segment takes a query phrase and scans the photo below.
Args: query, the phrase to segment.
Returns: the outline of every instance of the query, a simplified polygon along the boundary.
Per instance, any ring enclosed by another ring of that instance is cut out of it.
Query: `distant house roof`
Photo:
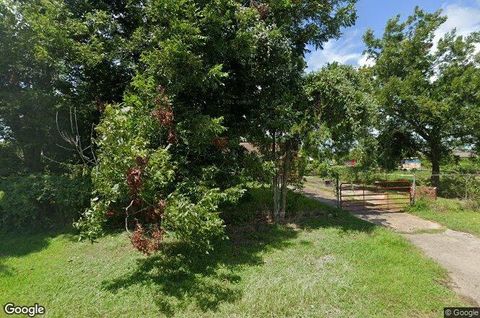
[[[349,159],[351,160],[346,160],[344,163],[345,166],[350,167],[355,167],[357,163],[358,162],[354,159]]]
[[[260,154],[261,153],[259,149],[254,145],[252,143],[246,142],[241,142],[240,145],[241,146],[247,150],[250,153]]]
[[[420,159],[415,157],[416,158],[406,158],[402,160],[402,164],[419,164],[421,163]]]
[[[453,155],[460,158],[471,158],[476,157],[476,153],[474,151],[470,150],[459,149],[455,149],[454,151],[453,149]]]

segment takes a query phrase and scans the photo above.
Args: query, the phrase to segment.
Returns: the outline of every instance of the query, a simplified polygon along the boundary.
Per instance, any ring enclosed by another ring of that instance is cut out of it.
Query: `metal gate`
[[[358,183],[341,183],[338,187],[338,198],[340,207],[351,211],[372,212],[403,212],[407,206],[413,202],[412,190],[414,187],[410,181],[406,180],[397,180],[395,181],[377,181],[372,184]]]

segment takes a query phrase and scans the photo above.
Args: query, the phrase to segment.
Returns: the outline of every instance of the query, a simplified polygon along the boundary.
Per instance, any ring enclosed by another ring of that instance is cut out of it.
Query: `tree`
[[[393,170],[397,169],[403,158],[416,157],[418,146],[414,137],[414,132],[392,120],[385,122],[379,122],[378,125],[380,133],[378,137],[378,151],[377,149],[378,162],[381,167],[387,170]]]
[[[307,43],[319,45],[325,40],[339,34],[339,28],[353,22],[353,1],[329,1],[321,8],[315,1],[251,2],[228,0],[202,1],[153,0],[144,2],[141,8],[142,20],[131,33],[127,46],[140,54],[138,63],[134,65],[135,75],[125,93],[123,103],[108,105],[97,130],[98,164],[93,171],[95,198],[91,207],[77,225],[85,236],[93,239],[102,233],[106,227],[122,219],[127,230],[136,227],[132,240],[137,248],[146,252],[157,249],[163,236],[174,236],[197,245],[209,248],[212,239],[222,233],[223,225],[218,216],[218,206],[223,202],[235,200],[241,192],[242,182],[251,178],[244,162],[246,156],[239,144],[242,139],[251,140],[273,150],[276,171],[283,168],[281,188],[283,207],[275,211],[275,217],[278,221],[284,216],[289,167],[298,133],[294,131],[304,117],[302,95],[305,47]]]
[[[53,162],[76,163],[81,159],[61,137],[57,128],[57,124],[62,131],[68,131],[69,138],[82,140],[85,145],[89,145],[93,126],[98,123],[100,113],[106,103],[121,102],[126,87],[133,75],[133,67],[138,59],[138,53],[131,50],[127,45],[126,39],[132,36],[132,25],[137,26],[141,20],[137,14],[138,4],[133,1],[119,2],[78,0],[72,1],[49,0],[21,1],[1,0],[0,5],[0,53],[2,57],[0,64],[0,125],[9,131],[12,145],[18,148],[27,171],[40,172],[47,164],[49,171],[59,166]]]
[[[305,141],[304,148],[308,155],[318,160],[333,159],[342,160],[354,149],[361,153],[360,164],[365,167],[375,165],[375,158],[372,154],[376,146],[373,136],[372,128],[376,122],[376,116],[377,106],[373,97],[373,88],[368,80],[368,73],[364,70],[358,70],[351,66],[334,63],[326,66],[319,71],[308,74],[305,86],[305,91],[312,110],[311,121]]]
[[[384,128],[399,127],[403,133],[410,134],[406,138],[415,141],[416,149],[424,154],[432,163],[432,183],[438,187],[441,161],[456,144],[466,142],[471,136],[473,132],[467,125],[469,115],[474,114],[474,110],[479,108],[480,100],[479,63],[478,52],[475,56],[475,46],[479,41],[478,32],[465,37],[456,35],[455,29],[448,33],[435,43],[436,31],[445,20],[440,11],[433,13],[426,13],[417,7],[412,16],[402,23],[399,16],[389,20],[381,38],[375,38],[371,30],[366,33],[364,37],[369,58],[374,61],[372,80],[376,86],[378,100],[381,107],[381,115],[389,124]]]
[[[55,115],[55,106],[58,102],[59,98],[55,91],[53,83],[57,83],[62,80],[59,75],[63,60],[57,56],[49,55],[47,46],[53,45],[59,45],[58,37],[47,40],[41,33],[41,28],[48,28],[45,22],[33,19],[36,10],[41,10],[37,4],[17,3],[3,0],[0,4],[0,36],[1,40],[0,53],[2,57],[0,64],[0,116],[4,125],[8,127],[22,152],[25,166],[31,171],[38,171],[42,169],[41,159],[42,147],[52,136],[52,131]]]
[[[307,44],[320,48],[325,41],[340,35],[341,28],[353,24],[356,18],[354,5],[356,1],[326,1],[322,7],[315,1],[306,1],[300,2],[292,1],[278,2],[273,0],[263,2],[253,2],[261,18],[253,32],[252,48],[258,48],[250,62],[252,66],[251,81],[256,84],[253,91],[250,95],[253,103],[256,107],[251,120],[253,125],[248,135],[253,141],[260,144],[272,165],[273,174],[272,178],[273,200],[273,218],[277,221],[284,220],[286,212],[287,187],[290,182],[295,181],[294,175],[295,164],[308,117],[310,104],[306,102],[306,97],[303,90],[304,81],[303,74],[305,67],[304,56]]]

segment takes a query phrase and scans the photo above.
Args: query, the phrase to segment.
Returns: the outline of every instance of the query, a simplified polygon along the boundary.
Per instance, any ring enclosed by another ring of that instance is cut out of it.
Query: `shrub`
[[[440,177],[440,182],[438,192],[439,196],[447,198],[457,198],[462,199],[469,203],[472,207],[476,206],[480,206],[480,177],[478,174],[478,166],[474,162],[466,161],[451,170]]]
[[[430,204],[428,200],[428,199],[423,198],[419,198],[415,203],[414,205],[408,207],[408,210],[411,211],[422,211],[430,208]]]
[[[31,175],[11,176],[0,179],[0,220],[0,229],[7,231],[21,230],[26,231],[42,230],[55,228],[56,229],[71,225],[77,219],[88,204],[91,192],[91,184],[89,176],[43,175]]]
[[[133,231],[130,237],[133,246],[145,254],[150,254],[161,248],[164,238],[174,238],[207,251],[212,248],[212,241],[224,236],[224,224],[219,215],[219,205],[237,200],[242,192],[241,187],[234,186],[241,178],[236,165],[227,161],[239,155],[233,148],[228,139],[220,136],[225,130],[222,124],[222,118],[213,118],[203,115],[184,118],[177,116],[164,90],[160,87],[152,89],[150,82],[143,82],[140,78],[137,84],[153,94],[143,98],[138,95],[127,95],[125,104],[107,106],[103,117],[97,128],[98,164],[92,171],[93,187],[93,197],[91,205],[75,225],[80,231],[81,237],[93,240],[102,235],[109,229],[123,227],[129,231]],[[228,167],[220,170],[219,166]]]

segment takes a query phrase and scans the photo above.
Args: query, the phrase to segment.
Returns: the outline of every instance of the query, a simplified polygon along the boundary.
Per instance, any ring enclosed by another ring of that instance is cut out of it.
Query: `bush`
[[[78,219],[81,213],[89,203],[91,188],[90,178],[86,176],[50,175],[22,175],[20,176],[11,176],[0,179],[0,229],[4,231],[28,231],[52,229],[60,229],[71,225],[74,221]]]
[[[416,212],[421,211],[428,209],[429,209],[430,205],[430,203],[428,199],[424,198],[420,198],[415,201],[415,204],[407,207],[408,211]]]
[[[475,160],[465,160],[454,166],[445,166],[441,173],[440,180],[437,191],[438,197],[449,198],[455,198],[463,200],[467,205],[480,207],[480,185],[479,166]],[[421,173],[417,175],[416,182],[417,186],[432,186],[431,181],[431,177],[429,173]]]
[[[465,200],[466,202],[470,202],[473,206],[480,206],[480,177],[473,172],[469,170],[458,169],[441,177],[438,191],[438,195],[445,198],[457,198]]]
[[[169,237],[180,240],[206,251],[212,248],[212,240],[224,237],[224,224],[219,215],[219,205],[236,200],[242,193],[241,187],[236,185],[241,174],[234,163],[227,161],[237,156],[227,138],[222,136],[225,130],[221,123],[223,119],[201,115],[187,118],[179,122],[167,95],[161,87],[157,87],[152,93],[155,97],[153,101],[148,98],[144,99],[134,95],[127,96],[125,105],[107,105],[101,122],[97,127],[98,165],[94,167],[92,175],[94,195],[90,207],[75,225],[80,231],[82,238],[94,240],[113,228],[124,228],[135,231],[130,236],[133,246],[145,254],[150,254],[161,248],[164,239]],[[140,81],[137,85],[151,85]]]

